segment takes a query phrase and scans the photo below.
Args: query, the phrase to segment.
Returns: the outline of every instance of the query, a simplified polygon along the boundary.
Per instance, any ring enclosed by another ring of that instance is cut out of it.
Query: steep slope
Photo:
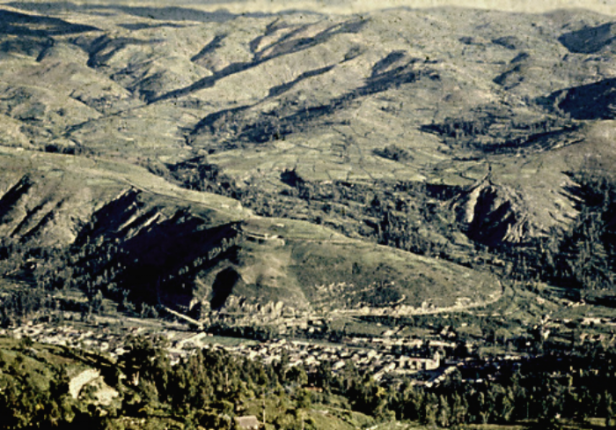
[[[300,221],[256,217],[234,200],[213,194],[186,190],[173,185],[141,168],[125,163],[3,148],[0,152],[0,164],[8,174],[3,176],[0,203],[3,236],[34,248],[51,246],[71,250],[77,285],[92,294],[92,287],[112,298],[120,297],[124,290],[135,303],[163,304],[185,312],[201,313],[224,308],[230,296],[251,303],[283,302],[287,307],[300,311],[323,310],[324,303],[331,309],[387,308],[392,305],[420,306],[424,302],[436,306],[449,306],[460,300],[482,301],[501,291],[494,277],[453,264],[347,238],[327,228]],[[342,286],[344,293],[330,296],[332,286]]]
[[[454,209],[458,214],[458,218],[466,227],[468,236],[473,240],[491,246],[495,246],[504,242],[518,243],[530,236],[531,232],[527,231],[530,227],[526,219],[519,219],[527,212],[520,202],[520,198],[504,187],[495,186],[487,179],[481,181],[456,198],[452,204]]]
[[[611,83],[616,76],[612,60],[612,24],[608,17],[585,11],[561,11],[537,15],[463,9],[387,10],[352,16],[297,12],[236,14],[186,6],[171,7],[14,2],[5,10],[6,26],[2,51],[7,60],[0,68],[4,84],[0,91],[0,113],[11,130],[4,138],[10,145],[52,151],[117,157],[146,166],[164,176],[167,166],[206,155],[202,160],[221,169],[236,185],[278,194],[286,189],[280,173],[293,169],[307,182],[344,181],[360,184],[383,179],[390,181],[430,181],[444,187],[470,186],[486,174],[485,169],[469,167],[463,160],[475,157],[492,166],[494,186],[513,187],[523,212],[515,215],[534,227],[517,230],[525,241],[567,218],[535,218],[541,209],[532,197],[534,190],[522,181],[497,182],[518,163],[514,157],[525,156],[537,161],[545,153],[583,141],[579,121],[611,118]],[[560,193],[559,185],[544,180],[543,193]],[[393,147],[406,153],[403,159],[381,156]],[[18,27],[26,29],[19,44],[14,40]]]
[[[540,15],[455,8],[382,10],[360,15],[333,15],[295,10],[240,14],[208,7],[70,3],[13,2],[2,7],[4,22],[0,36],[0,120],[3,125],[0,235],[27,245],[81,248],[76,268],[92,284],[114,284],[105,291],[119,299],[124,295],[195,312],[224,308],[235,295],[251,301],[282,301],[298,309],[383,307],[451,304],[463,297],[481,301],[498,289],[493,278],[444,261],[472,266],[480,257],[482,244],[495,248],[525,244],[567,224],[577,215],[570,176],[593,157],[611,157],[610,140],[603,137],[612,128],[614,68],[611,18],[587,11],[557,11]]]

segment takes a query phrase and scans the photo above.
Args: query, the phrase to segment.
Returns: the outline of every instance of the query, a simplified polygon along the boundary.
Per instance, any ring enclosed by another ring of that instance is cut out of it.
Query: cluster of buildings
[[[266,364],[270,364],[283,359],[287,360],[290,367],[302,365],[308,373],[316,371],[322,363],[327,363],[334,372],[341,371],[349,362],[362,372],[369,372],[378,381],[388,374],[393,375],[411,375],[421,371],[435,371],[441,367],[441,358],[438,352],[431,357],[418,357],[395,354],[386,349],[359,347],[341,344],[331,344],[292,340],[280,339],[272,341],[249,344],[244,342],[236,346],[224,346],[227,351],[247,358],[251,360],[260,360]],[[205,336],[204,332],[176,343],[176,347],[170,349],[171,356],[179,360],[181,352],[186,350],[187,344],[192,348],[224,348],[217,344],[209,342],[203,343]]]
[[[70,325],[61,326],[51,325],[43,323],[35,324],[28,323],[28,324],[11,329],[4,329],[0,330],[0,336],[10,336],[17,339],[27,337],[36,342],[93,350],[114,354],[115,347],[120,341],[120,337],[101,331],[83,330]]]
[[[269,364],[284,360],[289,367],[302,366],[307,373],[315,372],[324,364],[334,372],[343,372],[346,366],[351,364],[362,373],[371,374],[375,380],[384,383],[399,381],[401,376],[408,377],[418,386],[432,387],[441,383],[457,368],[463,375],[463,379],[478,382],[499,377],[500,366],[510,367],[512,362],[523,360],[520,355],[502,355],[495,357],[460,359],[457,349],[461,346],[460,342],[450,338],[448,330],[444,329],[430,340],[411,338],[394,329],[386,329],[378,336],[350,336],[342,338],[340,343],[332,343],[315,340],[276,339],[262,342],[243,339],[224,339],[203,331],[197,332],[187,330],[185,326],[169,324],[148,325],[142,321],[102,324],[95,326],[73,320],[71,324],[61,325],[46,323],[35,324],[31,323],[15,328],[0,330],[0,334],[18,338],[27,337],[36,342],[97,351],[115,359],[126,352],[126,340],[129,335],[161,336],[167,340],[167,348],[172,366],[199,349],[214,349],[225,350],[233,354]],[[576,342],[614,342],[615,335],[602,329],[616,324],[614,319],[586,317],[575,321],[547,319],[541,324],[542,336],[546,339],[550,331],[559,332],[559,328],[578,327]],[[320,329],[320,320],[304,320],[305,328]],[[466,351],[471,347],[466,343]]]
[[[126,352],[125,343],[126,336],[139,334],[164,336],[168,341],[168,350],[172,366],[198,349],[223,349],[233,354],[270,364],[285,358],[289,367],[302,365],[307,372],[315,372],[322,363],[326,363],[334,372],[341,371],[349,362],[362,372],[370,372],[378,382],[386,375],[392,376],[411,375],[421,372],[433,372],[436,379],[441,372],[441,357],[438,353],[428,357],[411,356],[394,352],[395,346],[401,342],[387,337],[381,338],[353,338],[346,344],[334,344],[282,339],[263,342],[240,342],[233,346],[222,346],[211,334],[203,332],[199,333],[167,329],[153,331],[143,327],[118,327],[94,330],[68,325],[59,326],[42,323],[40,324],[29,324],[11,329],[0,330],[0,335],[8,335],[14,338],[28,337],[34,341],[48,344],[65,346],[102,352],[114,359]],[[418,345],[422,342],[408,340],[406,346]]]

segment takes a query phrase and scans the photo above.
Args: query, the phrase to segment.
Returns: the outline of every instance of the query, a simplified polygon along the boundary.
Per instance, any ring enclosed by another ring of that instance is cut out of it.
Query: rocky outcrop
[[[100,371],[97,369],[88,369],[83,371],[76,376],[72,378],[69,383],[69,392],[71,396],[75,399],[77,399],[82,388],[86,385],[94,380],[100,376]]]
[[[534,233],[535,229],[530,222],[526,214],[525,206],[522,198],[512,190],[506,187],[493,184],[489,178],[485,178],[454,199],[452,203],[452,208],[456,213],[458,221],[464,224],[468,237],[473,240],[489,246],[494,246],[504,243],[522,243],[529,239]]]

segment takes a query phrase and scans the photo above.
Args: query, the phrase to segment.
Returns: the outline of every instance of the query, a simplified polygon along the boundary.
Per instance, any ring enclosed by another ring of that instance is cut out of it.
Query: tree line
[[[614,292],[616,261],[616,223],[613,215],[616,208],[616,182],[610,173],[597,167],[588,166],[570,175],[576,185],[570,188],[569,192],[577,199],[578,216],[564,229],[554,228],[546,235],[520,247],[504,247],[500,250],[512,263],[509,269],[509,275],[520,280],[539,280],[580,292],[580,297],[584,297],[590,290],[605,290]]]

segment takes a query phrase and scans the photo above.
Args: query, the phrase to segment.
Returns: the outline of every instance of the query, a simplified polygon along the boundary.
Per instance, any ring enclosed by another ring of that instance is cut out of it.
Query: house
[[[396,364],[392,362],[383,366],[383,367],[381,370],[381,372],[387,373],[392,371],[396,368]]]
[[[257,430],[260,428],[260,424],[256,416],[252,415],[247,416],[237,417],[235,419],[238,424],[242,429],[247,430]]]
[[[336,362],[332,365],[332,370],[338,370],[344,367],[346,363],[342,360],[340,360]]]

